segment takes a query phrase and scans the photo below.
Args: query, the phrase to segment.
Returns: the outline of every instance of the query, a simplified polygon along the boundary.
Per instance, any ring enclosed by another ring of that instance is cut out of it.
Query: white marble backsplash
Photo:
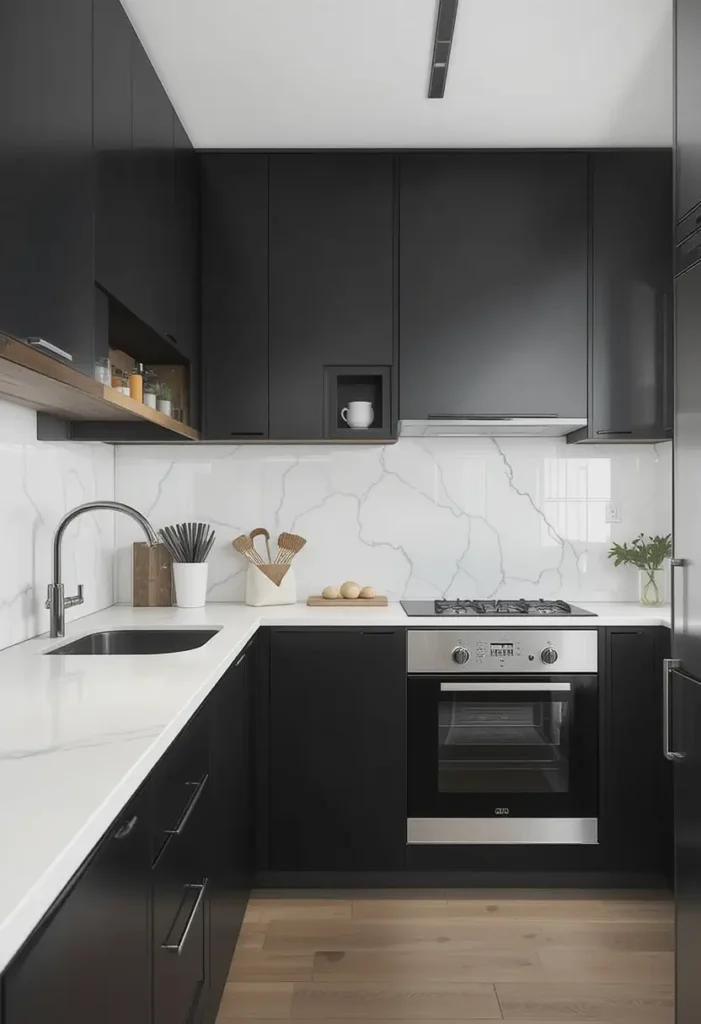
[[[56,443],[38,442],[36,438],[36,415],[32,410],[0,401],[0,649],[48,630],[48,614],[44,608],[52,561],[51,543],[55,526],[66,511],[83,501],[114,498],[114,451],[111,446],[100,444]],[[66,613],[70,620],[113,604],[114,515],[103,513],[80,516],[66,532],[63,548],[63,575],[68,593],[73,593],[78,583],[84,583],[85,604]]]
[[[637,598],[637,576],[631,568],[615,569],[606,554],[612,540],[629,540],[641,532],[666,533],[671,531],[671,444],[569,447],[564,439],[486,438],[426,440],[405,439],[388,446],[120,446],[116,452],[116,497],[139,508],[157,526],[190,519],[212,523],[218,535],[210,560],[210,601],[243,600],[246,562],[230,546],[234,536],[264,525],[274,537],[283,530],[304,534],[309,542],[295,563],[300,598],[347,579],[371,585],[395,600],[401,597],[560,597],[571,600],[625,601]],[[133,523],[117,517],[118,600],[131,600],[131,542],[140,538]],[[606,504],[619,506],[621,524],[606,523]]]

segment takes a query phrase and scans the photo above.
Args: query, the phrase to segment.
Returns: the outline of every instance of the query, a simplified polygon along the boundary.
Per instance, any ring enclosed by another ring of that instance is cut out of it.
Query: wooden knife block
[[[168,607],[174,604],[174,596],[172,558],[166,547],[162,544],[152,547],[145,542],[134,542],[133,547],[133,607]]]

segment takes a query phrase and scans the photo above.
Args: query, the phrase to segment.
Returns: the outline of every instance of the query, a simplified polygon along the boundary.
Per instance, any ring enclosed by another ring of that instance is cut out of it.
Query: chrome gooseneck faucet
[[[83,584],[79,585],[77,595],[65,597],[63,584],[61,580],[61,544],[64,533],[69,524],[82,513],[99,510],[122,512],[135,520],[142,528],[150,545],[155,546],[160,542],[155,530],[144,516],[134,508],[123,503],[111,501],[95,501],[80,505],[68,512],[59,523],[54,536],[53,545],[53,581],[49,584],[47,598],[45,607],[50,611],[50,638],[62,638],[65,633],[65,609],[84,603]]]

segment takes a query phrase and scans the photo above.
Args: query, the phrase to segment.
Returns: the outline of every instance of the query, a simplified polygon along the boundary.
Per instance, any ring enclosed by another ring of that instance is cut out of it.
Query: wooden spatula
[[[264,564],[262,559],[255,549],[252,541],[249,535],[243,534],[233,540],[232,544],[235,549],[256,565],[260,565]]]
[[[278,550],[275,561],[282,564],[289,564],[292,560],[307,543],[306,539],[298,535],[282,532],[278,539]]]
[[[264,536],[267,553],[267,560],[268,564],[272,563],[270,547],[270,535],[266,528],[257,528],[252,530],[249,536],[255,548],[255,538],[259,536]]]

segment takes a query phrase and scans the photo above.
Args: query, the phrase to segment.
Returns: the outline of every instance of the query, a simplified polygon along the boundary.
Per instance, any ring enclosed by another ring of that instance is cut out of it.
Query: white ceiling
[[[672,134],[672,0],[460,0],[445,99],[426,99],[437,0],[122,0],[196,148],[351,147],[534,147],[670,145]]]

